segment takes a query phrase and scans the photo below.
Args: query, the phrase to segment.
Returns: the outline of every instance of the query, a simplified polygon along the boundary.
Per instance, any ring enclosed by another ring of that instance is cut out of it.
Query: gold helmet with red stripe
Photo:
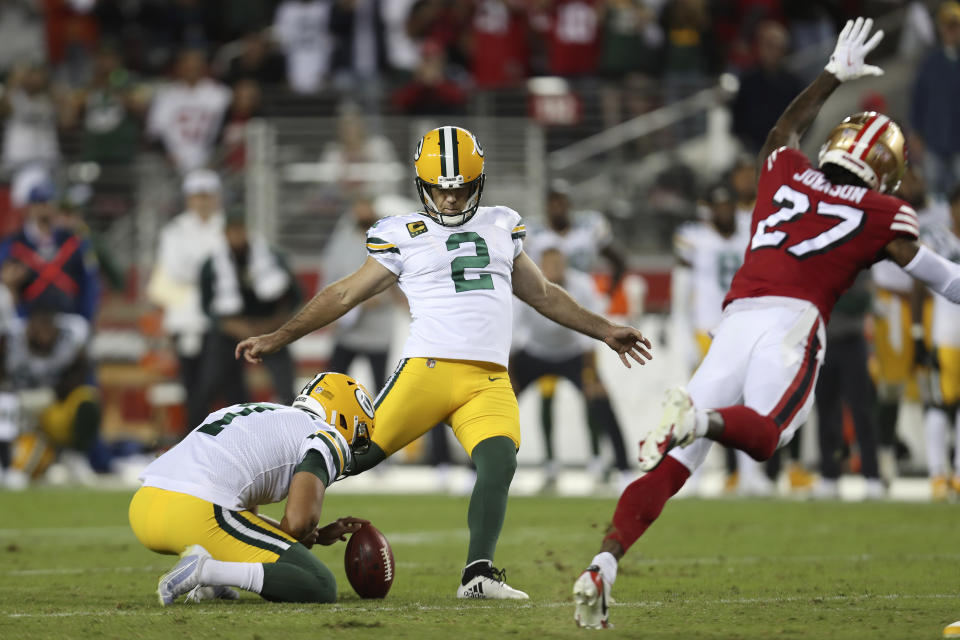
[[[368,449],[375,426],[375,411],[372,399],[365,387],[353,378],[345,374],[333,372],[324,372],[318,374],[304,386],[291,406],[307,411],[316,415],[339,431],[355,453],[363,453]]]
[[[831,132],[819,153],[819,164],[821,168],[826,164],[837,165],[849,171],[865,182],[869,187],[883,193],[891,193],[895,191],[905,170],[906,158],[906,145],[904,136],[899,126],[890,118],[877,112],[867,111],[848,116]]]
[[[484,182],[484,152],[475,136],[465,129],[454,126],[442,126],[426,133],[417,145],[414,158],[417,191],[424,208],[424,212],[440,224],[446,226],[458,226],[464,224],[477,212]],[[469,187],[469,196],[461,212],[456,214],[442,214],[431,196],[431,188],[451,189]]]

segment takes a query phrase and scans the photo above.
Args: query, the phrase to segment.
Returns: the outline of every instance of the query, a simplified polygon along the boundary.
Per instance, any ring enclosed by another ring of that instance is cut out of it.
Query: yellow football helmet
[[[477,212],[484,182],[484,152],[474,135],[465,129],[454,126],[444,126],[432,130],[423,136],[417,146],[414,157],[417,191],[424,208],[424,212],[440,224],[446,226],[458,226],[464,224]],[[442,214],[431,196],[430,188],[450,189],[470,186],[469,198],[459,214]]]
[[[375,424],[375,412],[372,398],[363,385],[351,377],[341,373],[331,372],[324,372],[316,375],[310,382],[305,385],[293,402],[292,406],[316,415],[338,430],[355,453],[364,453],[369,447]]]
[[[895,191],[905,170],[906,160],[906,147],[905,138],[899,126],[887,116],[871,111],[849,115],[831,132],[819,153],[819,166],[834,164],[848,170],[861,179],[871,188],[884,193],[891,193]]]

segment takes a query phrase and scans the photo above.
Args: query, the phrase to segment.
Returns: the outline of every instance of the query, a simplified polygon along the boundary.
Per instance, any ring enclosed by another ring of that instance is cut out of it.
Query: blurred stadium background
[[[937,19],[951,19],[934,1],[865,0],[121,0],[9,0],[0,5],[0,71],[5,77],[2,105],[5,121],[0,208],[0,235],[14,234],[30,217],[31,207],[49,206],[83,216],[74,227],[97,254],[101,289],[90,317],[89,350],[100,407],[98,477],[61,464],[47,480],[98,482],[131,481],[138,464],[185,433],[190,389],[181,384],[174,344],[148,291],[163,227],[184,208],[183,180],[197,169],[210,168],[220,175],[223,207],[285,256],[306,299],[327,280],[324,264],[337,223],[359,199],[370,198],[378,217],[416,208],[411,159],[416,140],[430,127],[453,123],[474,131],[486,150],[488,176],[483,201],[517,208],[532,230],[543,226],[547,192],[562,180],[575,211],[601,211],[627,261],[629,276],[609,300],[608,313],[634,321],[655,343],[655,360],[642,369],[622,370],[617,359],[598,349],[600,369],[622,424],[631,460],[637,439],[658,415],[661,392],[689,375],[683,341],[669,322],[673,232],[682,223],[703,218],[705,190],[725,178],[740,156],[756,152],[766,131],[789,100],[825,64],[842,21],[857,15],[873,16],[887,35],[875,57],[886,73],[881,79],[842,86],[804,140],[804,150],[812,155],[828,129],[848,112],[877,106],[911,129],[911,104],[918,65],[938,46]],[[616,491],[618,481],[591,470],[581,401],[573,387],[562,381],[557,390],[557,458],[571,472],[559,480],[560,492]],[[516,491],[539,490],[543,450],[536,390],[520,398],[524,433]],[[926,477],[918,398],[907,396],[900,414],[901,475]],[[8,371],[3,384],[20,399],[22,414],[6,438],[34,432],[54,395]],[[344,485],[426,491],[470,482],[469,470],[456,469],[443,476],[418,465],[388,484],[359,478]],[[292,345],[297,382],[326,367],[333,350],[333,331],[322,331]],[[251,400],[277,398],[261,367],[247,367]],[[384,474],[432,460],[429,445],[414,443]],[[811,472],[818,466],[815,424],[802,430],[801,462]],[[393,366],[405,332],[406,308],[395,305],[389,363]],[[722,456],[717,456],[701,489],[709,494],[722,492]],[[893,486],[893,496],[929,498],[925,480]],[[361,359],[350,371],[373,390],[372,371]],[[859,497],[860,484],[844,480],[843,496]],[[850,445],[845,470],[856,471],[856,444]],[[25,283],[9,272],[3,282],[14,292]],[[599,283],[610,277],[604,263],[591,268]],[[466,462],[452,438],[453,463]]]

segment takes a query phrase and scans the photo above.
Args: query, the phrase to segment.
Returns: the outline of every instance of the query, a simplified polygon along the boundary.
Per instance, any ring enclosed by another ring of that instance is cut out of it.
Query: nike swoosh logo
[[[488,376],[488,380],[492,382],[497,380],[504,379],[501,377],[492,377]]]

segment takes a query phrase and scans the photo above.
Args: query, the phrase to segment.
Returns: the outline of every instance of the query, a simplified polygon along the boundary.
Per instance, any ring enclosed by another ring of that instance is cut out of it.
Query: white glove
[[[879,44],[884,34],[882,30],[876,32],[870,40],[865,42],[873,25],[873,19],[858,17],[855,22],[848,20],[845,26],[839,35],[835,49],[825,69],[842,82],[868,75],[878,76],[883,74],[883,70],[876,66],[865,64],[865,57]]]

